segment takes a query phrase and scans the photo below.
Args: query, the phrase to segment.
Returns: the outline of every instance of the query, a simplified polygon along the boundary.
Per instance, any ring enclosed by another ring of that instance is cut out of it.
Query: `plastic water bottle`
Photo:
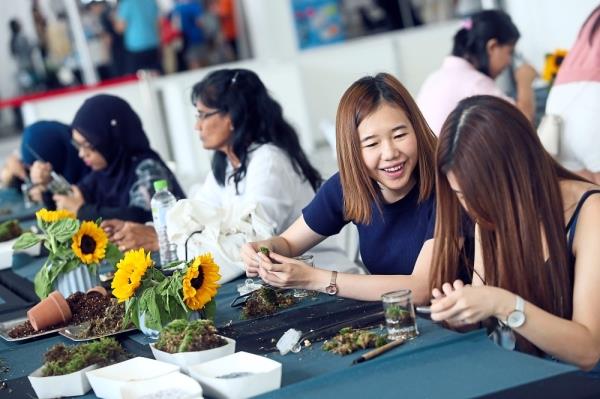
[[[168,189],[167,180],[158,180],[153,183],[154,185],[155,193],[151,200],[151,205],[154,227],[156,231],[158,238],[160,253],[160,257],[161,265],[163,266],[173,261],[177,260],[177,256],[176,251],[173,251],[173,246],[170,245],[167,233],[167,226],[166,217],[168,210],[176,204],[176,198]]]

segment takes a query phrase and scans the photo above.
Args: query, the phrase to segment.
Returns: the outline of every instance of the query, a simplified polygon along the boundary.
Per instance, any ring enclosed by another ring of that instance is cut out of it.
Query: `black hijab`
[[[37,156],[41,157],[43,161],[50,163],[54,171],[62,175],[69,183],[74,184],[78,183],[90,170],[78,156],[76,149],[71,144],[71,129],[68,125],[55,121],[38,121],[25,128],[22,139],[21,148],[21,159],[27,165],[31,165],[37,160]]]
[[[87,99],[79,109],[76,114],[71,127],[79,132],[107,161],[107,167],[103,170],[91,172],[79,186],[87,203],[91,202],[99,206],[118,207],[124,207],[129,206],[130,200],[129,196],[131,188],[138,178],[136,171],[137,167],[141,162],[149,159],[157,162],[169,173],[169,188],[176,197],[181,198],[185,196],[178,183],[158,154],[150,148],[149,141],[144,131],[139,117],[126,101],[113,95],[101,94]]]

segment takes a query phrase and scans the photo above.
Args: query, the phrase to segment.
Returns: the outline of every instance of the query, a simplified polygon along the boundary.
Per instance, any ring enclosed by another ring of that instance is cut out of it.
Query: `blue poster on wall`
[[[303,49],[343,41],[345,37],[344,35],[339,0],[292,0],[292,4],[298,40],[300,48]]]

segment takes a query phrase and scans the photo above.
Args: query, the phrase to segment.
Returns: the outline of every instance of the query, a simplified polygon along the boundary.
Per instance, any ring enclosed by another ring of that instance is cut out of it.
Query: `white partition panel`
[[[302,81],[306,95],[312,130],[317,132],[319,124],[324,120],[334,122],[339,101],[343,93],[354,81],[363,76],[375,74],[379,72],[388,72],[396,75],[398,70],[394,53],[393,43],[387,34],[375,37],[303,51],[297,60],[302,76]]]
[[[126,100],[141,118],[145,130],[149,138],[152,147],[166,160],[171,160],[167,138],[162,128],[162,123],[158,117],[158,113],[155,107],[154,99],[150,98],[154,93],[146,87],[146,83],[137,82],[123,84],[59,95],[44,99],[36,100],[24,103],[23,109],[24,123],[27,125],[39,120],[56,120],[67,124],[71,123],[77,110],[87,98],[102,93],[116,95]]]
[[[429,74],[430,74],[441,66],[443,58],[450,54],[452,49],[453,37],[456,32],[459,28],[460,21],[450,21],[441,23],[428,25],[401,31],[397,34],[393,36],[394,45],[398,68],[398,78],[415,98],[421,86]]]

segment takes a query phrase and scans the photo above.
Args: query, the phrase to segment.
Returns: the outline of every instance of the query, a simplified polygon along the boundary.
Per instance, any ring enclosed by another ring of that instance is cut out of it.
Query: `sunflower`
[[[75,219],[75,214],[67,210],[62,210],[50,211],[44,208],[36,212],[36,217],[37,219],[47,223],[53,223],[66,218]]]
[[[72,245],[71,247],[74,253],[83,263],[88,264],[97,263],[104,259],[108,240],[105,232],[97,225],[93,222],[87,221],[82,223],[78,232],[72,237]]]
[[[139,248],[141,249],[128,251],[116,266],[117,270],[114,276],[111,286],[113,295],[121,302],[125,301],[132,297],[139,286],[144,275],[147,269],[154,264],[150,257],[150,251],[145,255],[144,248]]]
[[[192,310],[198,310],[204,307],[216,295],[218,286],[217,282],[220,278],[219,267],[214,261],[211,253],[205,253],[195,258],[191,265],[188,268],[183,280],[183,291],[185,304]]]

